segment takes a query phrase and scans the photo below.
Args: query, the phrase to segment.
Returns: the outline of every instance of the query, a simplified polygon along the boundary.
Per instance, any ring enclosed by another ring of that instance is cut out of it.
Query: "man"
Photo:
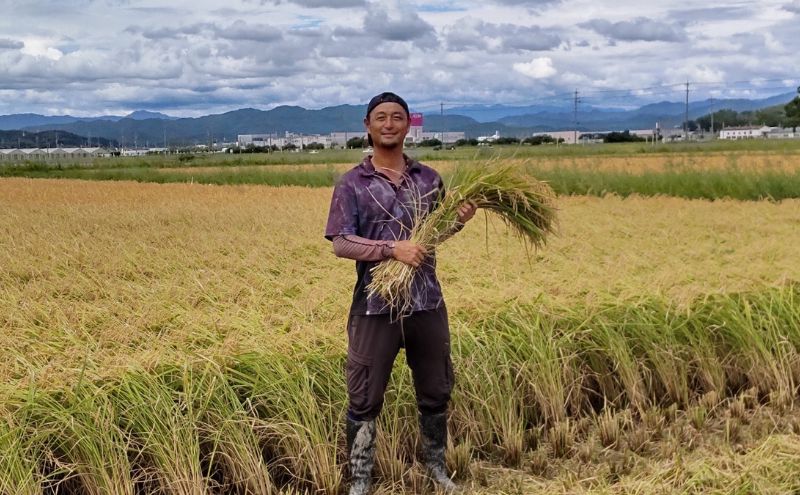
[[[351,478],[350,495],[360,495],[369,493],[375,450],[375,420],[383,405],[384,394],[396,355],[401,347],[405,347],[407,362],[412,372],[419,414],[423,461],[434,481],[445,490],[452,491],[456,487],[447,475],[444,457],[447,437],[447,408],[454,380],[451,361],[448,320],[440,286],[435,273],[435,256],[420,245],[407,240],[415,219],[428,213],[436,207],[445,190],[439,173],[403,154],[403,144],[410,127],[408,104],[396,94],[386,92],[376,96],[369,102],[364,122],[374,154],[342,176],[334,189],[325,236],[332,241],[337,256],[356,260],[357,278],[347,327],[348,335],[347,380],[349,402],[346,421],[346,434]],[[391,257],[416,268],[412,292],[412,311],[398,319],[382,298],[368,296],[366,289],[371,280],[370,268]],[[462,225],[474,216],[476,206],[466,203],[459,208],[458,216]]]

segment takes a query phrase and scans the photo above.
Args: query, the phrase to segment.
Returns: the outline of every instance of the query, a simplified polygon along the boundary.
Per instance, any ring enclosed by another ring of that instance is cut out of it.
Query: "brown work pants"
[[[450,354],[450,339],[446,307],[442,307],[432,310],[415,312],[395,322],[391,321],[390,315],[351,315],[348,322],[348,355],[346,371],[349,401],[348,414],[354,420],[370,420],[377,417],[383,405],[385,392],[391,373],[394,361],[400,348],[405,348],[407,365],[411,368],[419,412],[426,414],[435,414],[446,411],[454,381],[453,369]]]

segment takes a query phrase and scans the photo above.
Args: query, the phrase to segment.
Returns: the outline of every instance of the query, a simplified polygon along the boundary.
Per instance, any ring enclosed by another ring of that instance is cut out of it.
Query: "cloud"
[[[244,40],[264,42],[268,42],[275,41],[282,38],[282,32],[274,27],[263,24],[250,24],[241,20],[237,20],[227,27],[223,29],[215,26],[215,30],[217,37],[231,40]]]
[[[561,44],[561,39],[559,35],[551,31],[547,31],[536,26],[522,26],[506,24],[496,26],[502,31],[503,41],[503,46],[509,49],[513,49],[535,51],[549,50],[555,48]]]
[[[395,41],[412,41],[420,47],[430,47],[437,44],[436,33],[434,27],[423,19],[406,5],[399,2],[387,4],[372,3],[368,5],[366,15],[364,19],[364,31],[382,40]]]
[[[639,17],[631,21],[622,21],[613,23],[607,20],[593,20],[578,25],[581,27],[592,30],[613,40],[626,41],[656,41],[679,42],[688,40],[684,29],[673,25],[643,17]]]
[[[683,24],[700,24],[711,21],[715,22],[732,20],[747,19],[754,15],[754,9],[755,5],[731,6],[716,5],[712,7],[696,7],[684,9],[677,9],[668,11],[666,15],[667,19]]]
[[[35,57],[44,59],[57,60],[61,58],[64,54],[54,46],[57,42],[57,40],[41,38],[29,38],[25,40],[24,45],[21,49],[22,53]]]
[[[793,80],[800,71],[800,60],[793,51],[800,0],[778,0],[766,6],[730,1],[696,7],[690,2],[662,5],[627,17],[581,23],[598,17],[596,12],[625,12],[629,5],[597,0],[583,8],[553,0],[491,0],[485,3],[454,0],[229,0],[223,9],[215,0],[194,0],[190,3],[160,2],[168,7],[138,7],[134,0],[11,0],[15,21],[3,24],[0,46],[0,113],[76,111],[84,115],[128,111],[145,106],[177,115],[201,115],[250,106],[265,108],[283,104],[316,107],[362,102],[388,87],[401,93],[420,108],[446,100],[509,104],[529,102],[534,91],[538,99],[579,89],[660,87],[680,80],[707,81],[692,91],[695,95],[713,88],[723,94],[733,86],[718,87],[714,81],[751,81],[756,78]],[[655,92],[650,98],[681,100],[680,88],[674,93]],[[746,86],[766,94],[776,83],[766,87]],[[662,41],[654,57],[653,45],[642,41]],[[597,101],[610,98],[604,91]]]
[[[302,7],[315,8],[346,8],[363,6],[366,4],[365,0],[257,0],[262,5],[267,4],[280,5],[284,3],[291,3]],[[252,2],[254,0],[247,0],[248,2]]]
[[[144,28],[137,26],[130,26],[124,30],[132,34],[140,34],[146,38],[155,40],[166,39],[175,39],[193,35],[198,35],[209,30],[213,30],[214,26],[209,23],[195,23],[193,24],[177,27],[172,27],[166,26],[162,27]]]
[[[19,41],[12,40],[10,39],[0,38],[0,50],[11,50],[20,49],[24,47],[24,43]]]
[[[545,79],[554,76],[557,72],[553,65],[552,59],[548,57],[533,58],[530,62],[522,63],[517,63],[513,64],[513,69],[518,72],[528,77],[535,79]]]
[[[514,6],[520,6],[532,8],[536,8],[554,4],[560,3],[561,0],[495,0],[496,4],[497,3]]]
[[[460,21],[442,30],[449,50],[461,51],[475,49],[489,50],[495,52],[522,51],[541,51],[548,50],[558,47],[562,41],[560,35],[552,30],[546,30],[534,25],[498,24],[489,23],[469,18],[458,20]]]
[[[782,7],[785,11],[791,12],[795,14],[800,14],[800,0],[797,0],[793,2],[788,4],[787,4]]]

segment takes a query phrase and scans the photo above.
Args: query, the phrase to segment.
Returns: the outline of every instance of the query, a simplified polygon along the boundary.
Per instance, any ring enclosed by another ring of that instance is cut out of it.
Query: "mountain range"
[[[235,141],[238,134],[292,133],[325,134],[338,131],[361,132],[366,105],[340,105],[316,110],[311,110],[296,106],[280,106],[267,111],[248,108],[194,118],[178,118],[155,112],[140,110],[124,116],[81,117],[22,114],[0,116],[0,130],[24,130],[34,132],[49,130],[65,131],[90,138],[103,138],[117,141],[122,145],[156,146]],[[425,131],[463,131],[469,138],[498,132],[502,135],[523,137],[535,132],[574,129],[575,115],[570,107],[549,105],[515,106],[492,105],[487,106],[472,105],[446,109],[446,113],[433,112],[425,114],[424,127]],[[664,101],[629,110],[579,106],[577,128],[582,131],[593,131],[655,128],[656,122],[663,128],[683,125],[685,103]],[[795,93],[786,93],[763,99],[730,99],[695,101],[689,104],[689,118],[693,119],[721,109],[731,109],[739,112],[783,104],[795,97]]]

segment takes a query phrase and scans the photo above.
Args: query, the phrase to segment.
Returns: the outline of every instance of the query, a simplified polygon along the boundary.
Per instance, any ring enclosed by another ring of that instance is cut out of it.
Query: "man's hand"
[[[477,205],[472,202],[465,202],[461,204],[457,211],[457,215],[458,221],[462,224],[466,224],[474,215],[477,209]]]
[[[392,256],[397,260],[417,268],[421,265],[427,253],[426,249],[422,246],[414,242],[406,240],[395,241],[395,246],[392,252]]]

